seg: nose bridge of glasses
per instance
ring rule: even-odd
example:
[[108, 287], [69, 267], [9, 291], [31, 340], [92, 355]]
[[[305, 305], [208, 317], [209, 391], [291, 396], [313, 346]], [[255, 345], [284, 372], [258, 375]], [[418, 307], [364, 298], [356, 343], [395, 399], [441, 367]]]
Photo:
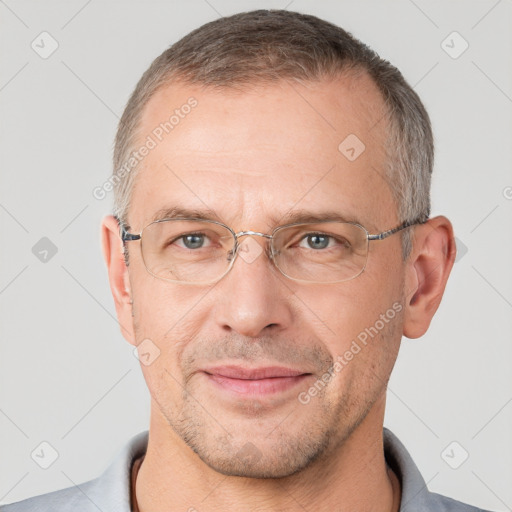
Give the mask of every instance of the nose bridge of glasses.
[[249, 235], [254, 236], [259, 236], [264, 237], [270, 239], [272, 238], [272, 235], [267, 234], [259, 232], [248, 230], [250, 231], [241, 231], [237, 233], [235, 233], [235, 238], [238, 240], [240, 237]]
[[246, 236], [260, 236], [264, 238], [272, 240], [273, 236], [268, 234], [254, 231], [250, 230], [242, 231], [234, 233], [235, 243], [233, 249], [229, 253], [229, 259], [234, 258], [239, 252], [242, 244], [238, 242], [240, 238]]

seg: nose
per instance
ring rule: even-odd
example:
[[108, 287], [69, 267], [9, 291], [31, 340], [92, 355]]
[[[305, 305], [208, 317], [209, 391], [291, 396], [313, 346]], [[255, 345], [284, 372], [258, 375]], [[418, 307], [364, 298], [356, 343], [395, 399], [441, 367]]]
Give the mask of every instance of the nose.
[[293, 295], [292, 289], [283, 282], [286, 278], [280, 273], [269, 258], [265, 249], [267, 243], [265, 239], [257, 239], [252, 236], [244, 236], [239, 242], [239, 246], [236, 258], [230, 271], [217, 285], [218, 298], [215, 312], [217, 325], [225, 331], [236, 332], [241, 335], [248, 337], [258, 337], [284, 329], [291, 324], [292, 312], [289, 298]]

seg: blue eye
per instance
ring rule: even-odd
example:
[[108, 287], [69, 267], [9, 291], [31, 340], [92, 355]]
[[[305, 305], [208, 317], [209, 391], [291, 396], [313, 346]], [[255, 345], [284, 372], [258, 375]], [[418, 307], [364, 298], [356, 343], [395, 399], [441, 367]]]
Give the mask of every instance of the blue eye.
[[329, 246], [329, 240], [331, 237], [325, 235], [317, 234], [306, 235], [305, 239], [309, 247], [313, 249], [324, 249]]
[[181, 236], [175, 239], [173, 243], [178, 243], [176, 244], [187, 249], [197, 249], [205, 247], [207, 244], [208, 238], [205, 234], [201, 233], [188, 233]]

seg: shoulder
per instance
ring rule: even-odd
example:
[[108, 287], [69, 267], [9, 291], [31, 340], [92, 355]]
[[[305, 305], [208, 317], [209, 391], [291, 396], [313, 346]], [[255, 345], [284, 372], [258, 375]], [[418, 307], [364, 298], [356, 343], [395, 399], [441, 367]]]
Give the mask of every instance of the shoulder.
[[88, 497], [91, 486], [94, 485], [94, 481], [89, 481], [76, 486], [70, 487], [33, 497], [14, 503], [0, 506], [0, 512], [54, 512], [75, 511], [88, 512], [93, 510], [97, 512], [97, 507], [92, 503]]
[[388, 429], [385, 426], [383, 431], [384, 451], [387, 464], [391, 467], [400, 480], [402, 494], [401, 499], [400, 512], [489, 512], [484, 510], [442, 495], [429, 491], [426, 483], [408, 451], [398, 438]]
[[148, 439], [148, 431], [144, 431], [132, 437], [117, 453], [110, 464], [99, 477], [82, 483], [6, 505], [0, 505], [0, 512], [96, 512], [100, 511], [107, 512], [129, 512], [131, 508], [131, 469], [134, 461], [146, 452]]
[[[437, 493], [429, 492], [429, 507], [424, 511], [447, 512], [491, 512], [486, 510], [470, 505]], [[409, 508], [406, 506], [399, 512], [419, 512], [414, 508]]]

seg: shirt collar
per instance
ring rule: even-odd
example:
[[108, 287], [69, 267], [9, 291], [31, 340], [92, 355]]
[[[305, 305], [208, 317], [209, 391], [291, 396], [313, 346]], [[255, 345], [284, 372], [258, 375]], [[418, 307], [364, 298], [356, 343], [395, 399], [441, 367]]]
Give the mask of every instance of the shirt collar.
[[[115, 456], [109, 467], [96, 479], [90, 482], [87, 494], [91, 501], [102, 510], [116, 510], [131, 511], [131, 469], [135, 460], [145, 454], [148, 442], [149, 432], [143, 431], [131, 438], [128, 442]], [[386, 462], [392, 469], [400, 480], [401, 486], [401, 497], [400, 512], [409, 512], [421, 510], [433, 510], [432, 505], [433, 494], [429, 492], [426, 484], [419, 470], [404, 446], [390, 430], [384, 427], [383, 432], [384, 450]]]

